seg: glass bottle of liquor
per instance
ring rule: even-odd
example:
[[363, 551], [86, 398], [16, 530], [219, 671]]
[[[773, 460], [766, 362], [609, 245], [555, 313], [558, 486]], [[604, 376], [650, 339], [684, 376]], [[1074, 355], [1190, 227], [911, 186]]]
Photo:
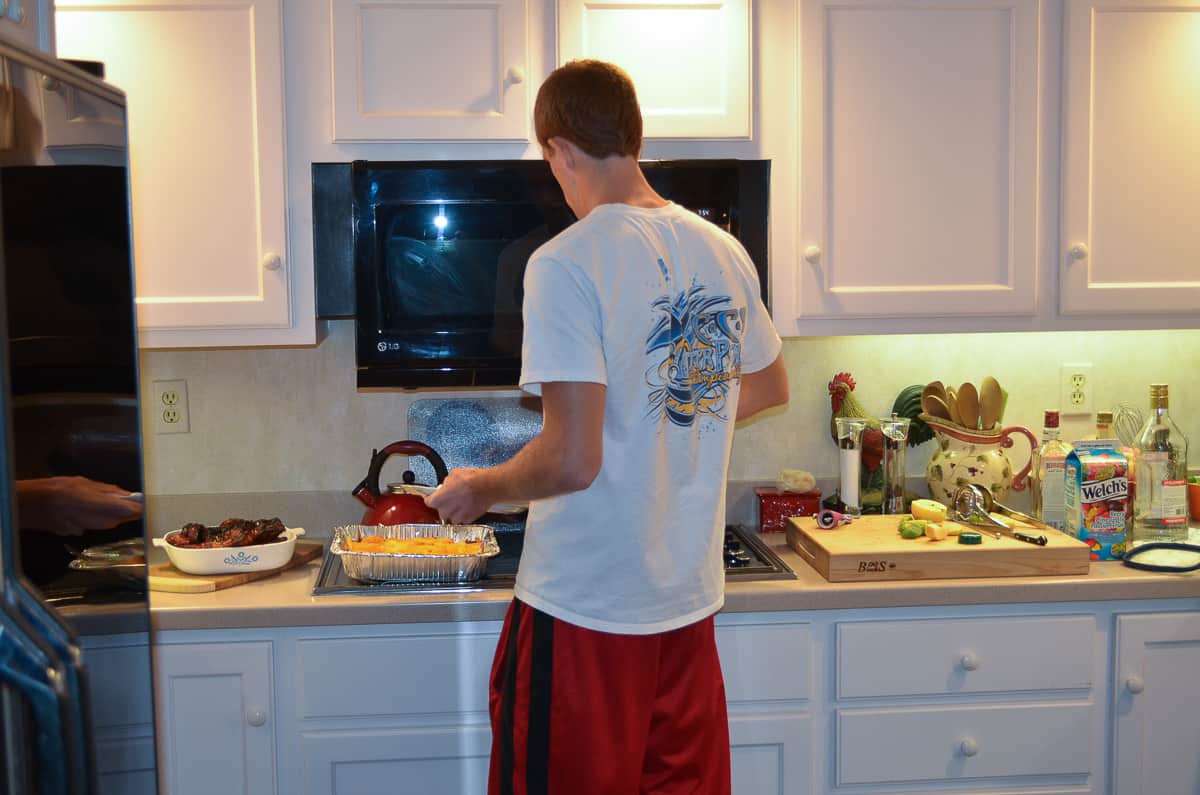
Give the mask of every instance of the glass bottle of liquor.
[[1066, 532], [1065, 496], [1065, 460], [1074, 447], [1060, 439], [1059, 422], [1059, 412], [1055, 410], [1045, 410], [1044, 415], [1042, 442], [1033, 454], [1031, 467], [1032, 505], [1034, 516], [1047, 524]]
[[1188, 440], [1168, 414], [1168, 384], [1151, 384], [1150, 389], [1151, 412], [1135, 443], [1136, 469], [1136, 485], [1134, 499], [1133, 543], [1156, 541], [1186, 541], [1188, 534], [1186, 494], [1187, 453]]

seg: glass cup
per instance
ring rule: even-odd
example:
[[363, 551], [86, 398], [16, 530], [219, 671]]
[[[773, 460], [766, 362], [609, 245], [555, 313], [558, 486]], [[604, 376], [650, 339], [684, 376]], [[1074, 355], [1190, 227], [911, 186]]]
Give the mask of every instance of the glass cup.
[[890, 418], [881, 419], [880, 424], [883, 440], [882, 462], [883, 478], [883, 491], [881, 513], [886, 514], [901, 514], [907, 511], [905, 484], [906, 477], [905, 466], [905, 456], [910, 420], [893, 414]]
[[839, 449], [839, 493], [846, 515], [853, 517], [861, 516], [862, 510], [860, 484], [862, 435], [867, 426], [867, 420], [856, 418], [835, 418], [835, 422]]

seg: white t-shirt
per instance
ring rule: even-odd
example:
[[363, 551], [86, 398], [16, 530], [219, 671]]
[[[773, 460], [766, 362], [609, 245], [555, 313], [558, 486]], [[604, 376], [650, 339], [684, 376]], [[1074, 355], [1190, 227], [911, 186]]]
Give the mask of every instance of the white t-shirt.
[[723, 546], [726, 481], [741, 375], [763, 369], [776, 359], [782, 345], [762, 302], [754, 264], [736, 239], [677, 204], [649, 210], [622, 204], [602, 204], [534, 252], [526, 269], [521, 388], [538, 395], [544, 382], [592, 382], [606, 385], [601, 470], [585, 490], [532, 502], [514, 594], [524, 602], [559, 619], [588, 629], [623, 634], [651, 634], [686, 626], [718, 611], [724, 599]]

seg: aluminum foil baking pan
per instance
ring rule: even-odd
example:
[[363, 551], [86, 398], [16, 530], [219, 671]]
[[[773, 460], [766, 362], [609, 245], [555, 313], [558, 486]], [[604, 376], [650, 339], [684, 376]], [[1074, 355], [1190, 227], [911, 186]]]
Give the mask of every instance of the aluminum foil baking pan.
[[[339, 556], [346, 574], [357, 580], [372, 582], [436, 583], [460, 583], [471, 582], [482, 578], [486, 571], [488, 559], [500, 553], [492, 526], [483, 525], [419, 524], [374, 526], [356, 525], [335, 528], [333, 540], [330, 549], [331, 553]], [[458, 541], [482, 541], [482, 552], [474, 555], [433, 555], [355, 552], [347, 550], [342, 542], [346, 539], [357, 540], [370, 535], [377, 535], [389, 538], [445, 537]]]

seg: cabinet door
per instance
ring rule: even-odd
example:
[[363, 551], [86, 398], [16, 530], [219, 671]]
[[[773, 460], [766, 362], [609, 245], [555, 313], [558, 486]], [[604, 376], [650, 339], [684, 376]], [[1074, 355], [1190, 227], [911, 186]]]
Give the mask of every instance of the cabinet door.
[[21, 43], [50, 54], [54, 55], [53, 0], [0, 0], [0, 36]]
[[287, 328], [291, 323], [288, 278], [282, 89], [281, 0], [248, 0], [235, 4], [212, 0], [58, 0], [57, 37], [59, 55], [104, 61], [108, 80], [127, 92], [138, 319], [143, 347], [254, 343], [253, 337], [206, 339], [204, 330]]
[[155, 647], [155, 670], [160, 772], [165, 794], [180, 795], [222, 793], [226, 795], [269, 795], [275, 792], [275, 766], [273, 704], [272, 650], [270, 642], [170, 644]]
[[301, 738], [301, 749], [309, 795], [356, 795], [364, 793], [409, 792], [424, 795], [485, 795], [487, 788], [491, 735], [488, 726], [455, 726], [367, 731], [305, 731]]
[[644, 119], [644, 136], [651, 138], [724, 138], [743, 139], [751, 137], [751, 33], [749, 0], [715, 0], [699, 3], [688, 0], [559, 0], [559, 64], [578, 58], [596, 58], [618, 64], [633, 77]]
[[454, 140], [528, 140], [529, 126], [527, 67], [526, 0], [447, 0], [431, 4], [428, 0], [401, 0], [383, 3], [360, 0], [330, 0], [333, 77], [333, 136], [335, 141]]
[[1067, 0], [1064, 71], [1062, 254], [1060, 308], [1064, 314], [1103, 312], [1139, 313], [1196, 312], [1200, 304], [1200, 227], [1195, 222], [1200, 193], [1200, 160], [1195, 155], [1195, 143], [1200, 137], [1200, 60], [1200, 1], [1190, 0]]
[[1200, 690], [1195, 683], [1200, 666], [1200, 613], [1125, 615], [1117, 618], [1114, 711], [1113, 749], [1115, 793], [1194, 793], [1200, 778], [1200, 718]]
[[731, 768], [732, 792], [741, 795], [799, 795], [813, 792], [813, 778], [818, 766], [814, 764], [811, 746], [811, 716], [798, 714], [766, 715], [730, 715]]
[[864, 0], [802, 0], [801, 25], [800, 263], [795, 295], [778, 296], [781, 323], [812, 318], [977, 315], [1032, 315], [1036, 312], [1039, 24], [1039, 0], [892, 2], [881, 4]]

